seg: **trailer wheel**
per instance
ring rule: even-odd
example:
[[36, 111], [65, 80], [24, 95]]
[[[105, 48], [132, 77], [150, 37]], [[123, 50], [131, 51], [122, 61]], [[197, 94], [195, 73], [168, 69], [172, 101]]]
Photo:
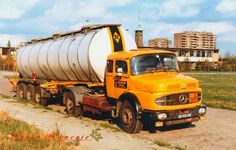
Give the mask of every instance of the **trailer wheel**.
[[34, 99], [36, 103], [40, 104], [41, 100], [41, 88], [38, 86], [39, 87], [35, 87], [35, 94]]
[[27, 84], [26, 93], [26, 99], [29, 100], [34, 100], [35, 89], [33, 85], [29, 84], [28, 86]]
[[80, 106], [76, 106], [75, 99], [75, 98], [72, 92], [65, 92], [63, 98], [64, 96], [64, 99], [66, 107], [66, 113], [71, 115], [76, 116], [74, 117], [82, 116], [82, 107]]
[[48, 104], [48, 100], [44, 98], [42, 98], [42, 91], [40, 90], [42, 90], [40, 86], [36, 86], [38, 87], [35, 87], [35, 91], [34, 98], [35, 102], [46, 107]]
[[124, 101], [121, 106], [119, 114], [120, 125], [122, 129], [126, 132], [131, 133], [136, 133], [140, 132], [141, 128], [142, 130], [143, 124], [141, 121], [142, 120], [136, 119], [135, 115], [136, 116], [133, 106], [127, 101]]
[[26, 85], [23, 83], [21, 83], [17, 85], [17, 98], [24, 99], [25, 99], [26, 95], [25, 97], [26, 93]]

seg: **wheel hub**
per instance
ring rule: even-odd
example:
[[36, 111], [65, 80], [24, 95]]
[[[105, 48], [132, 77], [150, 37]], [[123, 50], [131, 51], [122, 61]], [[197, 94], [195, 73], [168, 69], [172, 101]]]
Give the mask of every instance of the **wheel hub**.
[[22, 98], [23, 98], [23, 90], [20, 90], [19, 93], [19, 97]]
[[72, 113], [74, 105], [71, 99], [69, 97], [66, 102], [67, 110], [71, 113]]
[[132, 113], [129, 109], [125, 108], [123, 111], [122, 116], [122, 121], [125, 125], [130, 126], [131, 126], [131, 125], [133, 121]]
[[31, 100], [31, 93], [29, 92], [26, 93], [27, 97], [27, 100]]
[[38, 104], [40, 101], [40, 96], [37, 92], [35, 95], [35, 99]]

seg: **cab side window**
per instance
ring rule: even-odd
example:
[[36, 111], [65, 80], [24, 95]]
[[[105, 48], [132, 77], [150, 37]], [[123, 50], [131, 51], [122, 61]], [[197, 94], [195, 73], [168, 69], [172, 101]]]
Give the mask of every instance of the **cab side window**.
[[107, 63], [107, 72], [112, 73], [113, 71], [113, 60], [108, 60]]
[[118, 60], [116, 62], [116, 74], [118, 69], [118, 68], [122, 68], [123, 72], [123, 73], [127, 73], [128, 71], [127, 65], [126, 61]]

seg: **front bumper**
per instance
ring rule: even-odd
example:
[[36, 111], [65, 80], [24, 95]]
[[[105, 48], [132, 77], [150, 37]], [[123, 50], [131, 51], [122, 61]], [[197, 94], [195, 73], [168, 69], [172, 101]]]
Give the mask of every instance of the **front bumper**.
[[[204, 104], [200, 105], [200, 106], [188, 109], [173, 110], [169, 111], [168, 110], [156, 111], [151, 111], [147, 110], [143, 111], [142, 116], [144, 122], [151, 123], [155, 123], [156, 126], [168, 126], [178, 124], [182, 124], [191, 122], [195, 122], [199, 120], [204, 120], [205, 118], [206, 112], [203, 114], [199, 114], [199, 109], [201, 108], [205, 108], [206, 110], [206, 106]], [[163, 120], [158, 119], [157, 115], [161, 113], [165, 113], [167, 114], [167, 118]]]

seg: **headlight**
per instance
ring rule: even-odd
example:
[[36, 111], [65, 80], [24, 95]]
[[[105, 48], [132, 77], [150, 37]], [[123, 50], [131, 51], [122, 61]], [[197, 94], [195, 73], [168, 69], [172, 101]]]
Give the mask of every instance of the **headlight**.
[[157, 116], [159, 120], [165, 120], [167, 118], [167, 114], [165, 113], [159, 113]]
[[199, 114], [201, 115], [206, 113], [206, 108], [203, 107], [199, 109]]

